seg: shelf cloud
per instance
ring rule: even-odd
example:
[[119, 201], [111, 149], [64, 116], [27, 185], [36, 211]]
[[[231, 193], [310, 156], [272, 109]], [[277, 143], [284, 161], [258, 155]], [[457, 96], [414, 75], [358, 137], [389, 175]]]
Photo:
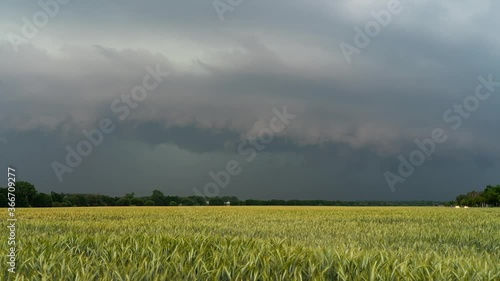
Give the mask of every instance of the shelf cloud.
[[[454, 131], [443, 117], [445, 112], [475, 92], [479, 77], [490, 77], [500, 82], [498, 20], [499, 3], [492, 1], [341, 1], [244, 1], [227, 9], [222, 19], [213, 1], [69, 1], [43, 0], [38, 3], [30, 1], [8, 1], [0, 5], [0, 151], [4, 164], [17, 165], [20, 176], [33, 182], [43, 191], [120, 194], [125, 192], [148, 193], [153, 189], [161, 189], [166, 193], [192, 195], [193, 188], [201, 188], [209, 179], [208, 172], [222, 169], [227, 161], [242, 158], [237, 148], [240, 143], [259, 137], [263, 124], [275, 116], [273, 109], [285, 110], [296, 116], [257, 156], [224, 190], [224, 194], [250, 198], [297, 198], [409, 200], [416, 199], [447, 200], [459, 193], [498, 182], [500, 87], [492, 86], [491, 97], [485, 101]], [[445, 144], [437, 146], [433, 157], [393, 192], [387, 186], [383, 171], [397, 171], [399, 155], [408, 155], [416, 148], [415, 140], [429, 138], [434, 128], [443, 128], [449, 137]], [[115, 127], [80, 165], [59, 182], [51, 165], [54, 161], [63, 162], [66, 155], [65, 146], [76, 146], [84, 137], [81, 131], [96, 129], [103, 118], [109, 118]], [[169, 74], [140, 101], [128, 100], [144, 82], [148, 67]], [[341, 43], [353, 45], [364, 36], [371, 42], [347, 60]], [[364, 33], [378, 20], [376, 14], [389, 16], [374, 37]], [[129, 113], [121, 119], [112, 106], [115, 99], [127, 106]], [[398, 5], [400, 13], [382, 13], [392, 5]]]

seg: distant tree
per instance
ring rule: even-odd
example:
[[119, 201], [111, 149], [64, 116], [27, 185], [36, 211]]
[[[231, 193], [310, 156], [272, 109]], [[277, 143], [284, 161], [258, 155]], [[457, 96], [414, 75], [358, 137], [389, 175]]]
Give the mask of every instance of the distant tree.
[[[208, 200], [209, 205], [222, 205], [228, 201], [233, 205], [286, 205], [309, 206], [422, 206], [455, 205], [455, 204], [479, 207], [500, 207], [500, 185], [493, 186], [489, 185], [482, 191], [473, 191], [457, 196], [455, 201], [447, 202], [419, 201], [342, 201], [312, 200], [290, 200], [288, 201], [275, 199], [271, 200], [259, 200], [249, 199], [241, 202], [237, 197], [229, 196], [207, 198], [199, 196], [180, 197], [176, 196], [165, 196], [160, 190], [154, 190], [151, 196], [147, 197], [135, 197], [134, 193], [128, 193], [123, 197], [113, 197], [97, 194], [68, 194], [52, 192], [49, 194], [39, 193], [32, 184], [24, 181], [20, 181], [16, 183], [16, 189], [15, 194], [17, 207], [48, 207], [52, 206], [56, 207], [75, 206], [128, 206], [133, 205], [140, 206], [144, 205], [151, 206], [206, 205]], [[0, 188], [0, 207], [7, 207], [7, 198], [8, 188]]]
[[117, 205], [120, 206], [130, 206], [131, 204], [131, 200], [127, 198], [121, 198], [117, 201]]
[[136, 206], [142, 206], [144, 205], [144, 201], [142, 199], [135, 197], [131, 199], [130, 200], [130, 204]]
[[68, 206], [73, 206], [75, 205], [73, 201], [72, 201], [70, 196], [66, 195], [63, 198], [62, 204]]
[[65, 201], [61, 202], [53, 202], [52, 205], [54, 207], [69, 207], [71, 206], [69, 202]]
[[466, 194], [462, 194], [456, 197], [457, 204], [462, 205], [472, 206], [479, 207], [496, 207], [500, 206], [500, 185], [494, 186], [488, 185], [485, 190], [481, 192], [471, 191]]
[[155, 206], [155, 202], [152, 200], [146, 200], [144, 204], [146, 206]]
[[278, 200], [275, 199], [268, 201], [268, 205], [275, 205], [277, 206], [282, 205], [286, 205], [286, 201], [282, 200]]
[[89, 201], [88, 195], [82, 194], [65, 194], [65, 195], [63, 198], [63, 202], [67, 202], [71, 206], [90, 206]]
[[[182, 198], [180, 201], [180, 203], [184, 206], [193, 206], [196, 202], [194, 201], [190, 198]], [[172, 202], [174, 202], [173, 200]]]
[[8, 189], [6, 188], [0, 188], [0, 207], [8, 207]]
[[52, 207], [52, 198], [50, 195], [43, 193], [36, 193], [32, 200], [33, 200], [32, 205], [34, 207]]
[[446, 203], [445, 201], [444, 206], [448, 207], [453, 206], [457, 204], [455, 201], [449, 201], [447, 202]]
[[181, 198], [177, 196], [166, 196], [165, 199], [165, 205], [170, 205], [170, 202], [174, 201], [176, 204], [181, 201], [180, 200]]
[[264, 205], [264, 201], [260, 200], [248, 199], [249, 200], [245, 200], [245, 205], [248, 205], [253, 206], [251, 205], [257, 206]]
[[133, 192], [129, 193], [126, 193], [124, 197], [130, 200], [135, 197], [135, 193]]
[[105, 206], [114, 206], [116, 201], [115, 200], [115, 199], [109, 196], [103, 195], [102, 196], [102, 201], [103, 201]]
[[16, 198], [16, 206], [19, 207], [27, 207], [32, 206], [33, 201], [35, 194], [36, 196], [37, 191], [34, 186], [31, 183], [23, 181], [18, 181], [15, 185], [16, 190], [14, 191]]
[[456, 197], [456, 201], [458, 205], [462, 205], [467, 202], [464, 201], [468, 198], [466, 197], [468, 196], [461, 194]]
[[53, 202], [62, 202], [64, 197], [64, 194], [62, 193], [57, 193], [53, 191], [52, 191], [50, 195], [51, 195], [52, 201]]
[[192, 196], [188, 197], [190, 199], [195, 203], [193, 204], [197, 206], [202, 205], [206, 205], [206, 200], [207, 202], [206, 198], [199, 196]]
[[224, 201], [221, 198], [217, 197], [213, 197], [215, 198], [210, 198], [208, 199], [209, 203], [209, 205], [214, 206], [220, 206], [224, 205]]
[[496, 207], [500, 206], [500, 185], [494, 186], [488, 185], [484, 191], [483, 194], [485, 203], [491, 206], [495, 206]]
[[97, 194], [87, 194], [83, 196], [87, 199], [86, 200], [88, 205], [91, 206], [102, 206], [106, 205], [104, 201], [102, 200], [102, 196]]
[[151, 197], [150, 195], [150, 200], [154, 201], [155, 205], [158, 206], [165, 206], [166, 204], [166, 199], [164, 194], [159, 190], [153, 190]]

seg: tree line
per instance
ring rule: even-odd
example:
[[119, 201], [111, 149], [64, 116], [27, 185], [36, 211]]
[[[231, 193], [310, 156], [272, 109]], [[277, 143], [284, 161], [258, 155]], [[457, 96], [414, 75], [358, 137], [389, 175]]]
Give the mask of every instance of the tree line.
[[456, 205], [476, 207], [500, 207], [500, 185], [493, 186], [489, 185], [482, 191], [472, 191], [465, 194], [461, 194], [456, 197], [456, 200], [451, 202], [450, 204]]
[[[153, 190], [151, 195], [138, 197], [133, 193], [128, 193], [121, 197], [115, 197], [99, 194], [80, 194], [60, 193], [52, 192], [48, 194], [37, 191], [34, 185], [28, 182], [20, 181], [16, 183], [15, 199], [16, 198], [16, 207], [60, 207], [83, 206], [204, 206], [208, 205], [215, 206], [221, 206], [228, 202], [232, 205], [251, 206], [416, 206], [463, 205], [478, 207], [495, 206], [500, 206], [500, 185], [496, 186], [488, 186], [484, 191], [478, 192], [474, 191], [470, 192], [465, 195], [459, 195], [455, 201], [446, 202], [434, 201], [376, 201], [372, 200], [356, 201], [301, 200], [259, 200], [253, 199], [241, 200], [234, 196], [209, 197], [193, 196], [185, 197], [166, 195], [160, 190]], [[0, 207], [8, 207], [7, 188], [0, 188]]]

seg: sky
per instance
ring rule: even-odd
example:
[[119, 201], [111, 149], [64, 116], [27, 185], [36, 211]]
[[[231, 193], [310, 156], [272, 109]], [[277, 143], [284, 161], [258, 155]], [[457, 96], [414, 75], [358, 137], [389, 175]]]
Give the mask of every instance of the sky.
[[452, 200], [458, 194], [500, 183], [499, 109], [500, 101], [500, 2], [489, 0], [462, 1], [390, 0], [285, 0], [215, 0], [136, 1], [128, 0], [44, 0], [38, 1], [4, 0], [0, 4], [0, 165], [6, 171], [0, 174], [0, 182], [7, 183], [7, 166], [15, 167], [18, 180], [30, 180], [41, 192], [98, 193], [116, 196], [131, 192], [148, 196], [154, 188], [171, 195], [235, 196], [245, 199], [402, 200]]

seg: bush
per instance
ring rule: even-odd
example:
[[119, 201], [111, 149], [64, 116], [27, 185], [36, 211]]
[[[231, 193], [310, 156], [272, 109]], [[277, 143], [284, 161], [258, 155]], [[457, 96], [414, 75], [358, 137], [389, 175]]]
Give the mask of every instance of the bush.
[[121, 198], [117, 201], [117, 205], [120, 206], [130, 206], [131, 204], [130, 199], [126, 198]]
[[135, 198], [135, 197], [131, 199], [130, 200], [131, 205], [139, 206], [143, 206], [144, 205], [144, 201], [142, 199], [138, 198]]
[[54, 207], [68, 207], [72, 205], [68, 204], [68, 202], [53, 202], [52, 205]]
[[146, 200], [148, 201], [145, 201], [144, 205], [147, 206], [155, 206], [155, 201], [151, 200]]

